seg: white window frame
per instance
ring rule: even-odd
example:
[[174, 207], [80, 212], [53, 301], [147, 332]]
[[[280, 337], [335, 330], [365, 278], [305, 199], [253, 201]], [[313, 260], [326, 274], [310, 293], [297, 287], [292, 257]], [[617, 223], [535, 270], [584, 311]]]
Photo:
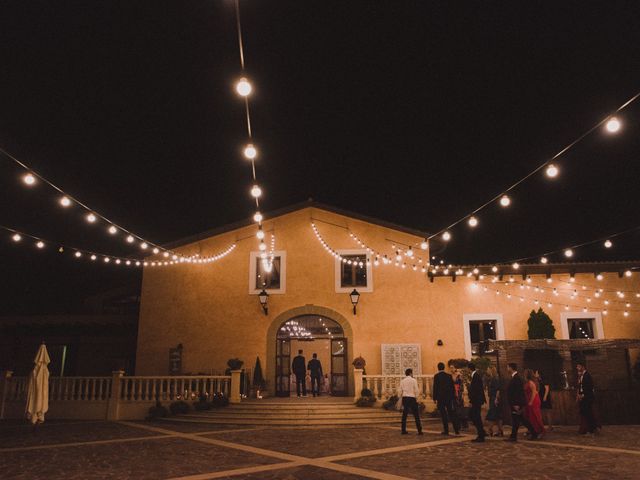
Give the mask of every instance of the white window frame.
[[[271, 288], [264, 289], [270, 294], [282, 294], [286, 293], [286, 251], [274, 251], [273, 253], [275, 257], [280, 257], [280, 288], [276, 289], [269, 289]], [[249, 284], [249, 294], [254, 295], [258, 294], [263, 290], [255, 288], [257, 269], [257, 260], [259, 259], [262, 252], [258, 251], [259, 252], [250, 252]]]
[[594, 339], [603, 339], [605, 338], [601, 312], [587, 311], [589, 312], [562, 312], [560, 316], [561, 318], [561, 330], [563, 339], [570, 339], [570, 334], [568, 324], [568, 319], [592, 319], [593, 323]]
[[[350, 293], [355, 288], [356, 288], [359, 293], [368, 293], [373, 292], [373, 276], [372, 261], [367, 265], [365, 265], [366, 269], [367, 283], [366, 287], [342, 287], [341, 284], [341, 265], [342, 263], [340, 259], [336, 258], [335, 261], [335, 289], [336, 293]], [[336, 252], [340, 255], [364, 255], [365, 258], [370, 258], [370, 255], [366, 249], [347, 249], [345, 250], [337, 250]]]
[[494, 320], [496, 323], [496, 340], [504, 340], [505, 338], [503, 315], [499, 313], [473, 313], [469, 314], [463, 314], [464, 343], [465, 351], [465, 358], [471, 359], [472, 355], [472, 350], [470, 334], [470, 322], [477, 321]]

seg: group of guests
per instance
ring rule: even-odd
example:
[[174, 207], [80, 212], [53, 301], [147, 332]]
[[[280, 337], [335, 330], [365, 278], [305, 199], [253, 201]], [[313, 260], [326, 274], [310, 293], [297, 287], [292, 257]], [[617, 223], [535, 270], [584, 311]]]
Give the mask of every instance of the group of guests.
[[298, 355], [293, 359], [291, 368], [295, 377], [296, 391], [298, 397], [307, 397], [308, 384], [309, 382], [313, 397], [320, 396], [322, 388], [325, 394], [329, 392], [329, 383], [323, 374], [322, 366], [320, 361], [317, 357], [317, 353], [312, 353], [312, 359], [307, 363], [303, 354], [303, 350], [298, 350]]
[[[509, 382], [505, 390], [501, 388], [496, 368], [492, 366], [487, 369], [486, 378], [486, 388], [488, 395], [488, 408], [485, 419], [489, 426], [489, 432], [485, 430], [481, 412], [483, 405], [487, 403], [487, 397], [485, 393], [485, 381], [473, 362], [466, 365], [471, 374], [468, 394], [470, 405], [468, 412], [464, 404], [464, 384], [461, 371], [452, 364], [449, 365], [450, 373], [445, 372], [445, 365], [441, 361], [438, 365], [438, 373], [434, 376], [432, 398], [436, 404], [442, 420], [443, 428], [442, 435], [449, 435], [449, 422], [457, 436], [462, 428], [468, 428], [467, 418], [472, 422], [477, 432], [477, 436], [472, 442], [484, 442], [486, 436], [504, 436], [503, 427], [503, 409], [505, 405], [509, 407], [512, 428], [510, 436], [506, 440], [512, 442], [517, 441], [520, 425], [526, 427], [529, 440], [536, 440], [552, 429], [552, 409], [550, 387], [538, 370], [525, 369], [523, 377], [519, 374], [517, 364], [508, 363]], [[594, 414], [594, 392], [593, 381], [584, 363], [578, 362], [577, 402], [584, 426], [580, 433], [594, 433], [600, 428]], [[402, 434], [406, 433], [406, 419], [410, 412], [415, 417], [418, 433], [423, 434], [417, 404], [418, 386], [411, 369], [407, 369], [405, 378], [401, 381], [399, 394], [402, 400], [403, 409], [402, 422]]]

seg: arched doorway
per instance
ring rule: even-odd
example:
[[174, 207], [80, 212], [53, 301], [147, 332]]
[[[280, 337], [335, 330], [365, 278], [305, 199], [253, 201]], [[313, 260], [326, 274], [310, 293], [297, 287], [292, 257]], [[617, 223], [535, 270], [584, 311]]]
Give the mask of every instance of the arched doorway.
[[324, 380], [323, 393], [338, 396], [352, 395], [353, 381], [349, 374], [349, 366], [352, 359], [352, 330], [346, 319], [339, 313], [326, 308], [309, 305], [293, 309], [278, 315], [269, 328], [267, 339], [267, 351], [269, 360], [275, 362], [268, 369], [267, 378], [273, 387], [272, 393], [278, 396], [289, 396], [293, 390], [295, 396], [295, 382], [291, 370], [291, 363], [299, 350], [303, 350], [303, 355], [307, 363], [312, 358], [312, 354], [316, 353], [323, 366]]

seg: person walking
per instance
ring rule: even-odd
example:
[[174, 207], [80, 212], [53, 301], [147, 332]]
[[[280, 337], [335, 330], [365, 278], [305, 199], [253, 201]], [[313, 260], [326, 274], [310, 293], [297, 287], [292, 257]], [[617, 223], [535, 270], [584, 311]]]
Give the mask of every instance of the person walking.
[[533, 372], [531, 369], [526, 369], [524, 375], [526, 380], [524, 387], [525, 396], [527, 403], [524, 410], [524, 416], [530, 424], [537, 436], [541, 436], [544, 432], [544, 425], [542, 419], [540, 395], [539, 397], [537, 382]]
[[544, 424], [546, 428], [546, 431], [553, 431], [553, 417], [550, 386], [543, 378], [539, 370], [535, 370], [534, 373], [538, 381], [541, 404], [541, 410]]
[[455, 394], [455, 390], [452, 376], [444, 371], [445, 367], [444, 363], [440, 362], [437, 366], [438, 370], [434, 377], [432, 398], [436, 404], [442, 420], [443, 428], [442, 435], [449, 435], [449, 421], [452, 422], [455, 434], [459, 436], [460, 425], [454, 408]]
[[417, 402], [417, 398], [419, 394], [419, 389], [417, 381], [413, 377], [411, 368], [405, 370], [405, 378], [400, 381], [399, 395], [402, 400], [403, 409], [401, 425], [401, 434], [408, 434], [406, 428], [406, 424], [408, 413], [411, 412], [415, 419], [418, 435], [423, 435], [419, 412], [419, 407]]
[[528, 421], [523, 415], [526, 404], [526, 400], [523, 383], [518, 373], [517, 364], [513, 363], [509, 363], [507, 368], [508, 372], [511, 377], [507, 389], [507, 393], [508, 401], [511, 411], [512, 429], [510, 437], [505, 441], [516, 442], [518, 430], [521, 424], [525, 426], [531, 434], [530, 439], [535, 440], [537, 435]]
[[488, 423], [489, 421], [490, 428], [489, 432], [491, 436], [503, 436], [502, 417], [502, 404], [500, 392], [500, 382], [498, 376], [496, 366], [491, 366], [487, 369], [488, 385], [489, 408], [485, 418]]
[[320, 386], [322, 381], [323, 375], [322, 367], [321, 363], [317, 358], [317, 353], [312, 353], [312, 359], [308, 362], [307, 368], [310, 372], [311, 382], [311, 388], [313, 397], [320, 396]]
[[595, 418], [594, 409], [593, 405], [595, 400], [593, 379], [591, 375], [587, 370], [584, 360], [576, 363], [576, 368], [578, 372], [578, 381], [577, 400], [581, 419], [580, 434], [592, 434], [596, 432], [598, 424]]
[[481, 415], [481, 411], [482, 405], [486, 403], [483, 381], [473, 362], [469, 362], [468, 367], [471, 372], [471, 381], [469, 389], [469, 399], [471, 404], [470, 417], [477, 431], [477, 436], [472, 442], [484, 442], [486, 434]]
[[298, 355], [293, 359], [292, 364], [292, 370], [296, 378], [296, 386], [297, 396], [301, 398], [301, 392], [303, 397], [307, 397], [306, 382], [306, 364], [305, 357], [301, 354], [303, 354], [303, 350], [298, 350]]
[[464, 404], [464, 384], [461, 373], [451, 362], [449, 365], [454, 384], [455, 397], [454, 400], [454, 407], [462, 429], [468, 429], [468, 419]]

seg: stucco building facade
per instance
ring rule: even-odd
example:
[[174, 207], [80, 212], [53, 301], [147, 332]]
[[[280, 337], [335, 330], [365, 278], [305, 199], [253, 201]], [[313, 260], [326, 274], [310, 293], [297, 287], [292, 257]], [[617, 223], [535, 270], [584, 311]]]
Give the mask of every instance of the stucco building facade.
[[[300, 347], [308, 360], [313, 352], [318, 352], [336, 393], [353, 394], [352, 360], [359, 355], [365, 359], [367, 374], [389, 372], [409, 358], [424, 373], [432, 373], [438, 361], [473, 356], [483, 339], [527, 339], [527, 321], [530, 311], [542, 307], [553, 321], [557, 338], [638, 338], [640, 334], [640, 286], [634, 263], [521, 265], [517, 270], [506, 264], [493, 271], [491, 266], [448, 267], [435, 261], [429, 268], [430, 252], [422, 249], [423, 233], [309, 202], [274, 214], [264, 222], [267, 259], [260, 259], [255, 224], [241, 223], [180, 242], [174, 250], [186, 256], [211, 257], [235, 245], [229, 254], [212, 263], [178, 262], [172, 265], [151, 266], [151, 262], [168, 259], [150, 257], [143, 276], [136, 363], [136, 375], [161, 375], [170, 373], [169, 351], [182, 344], [181, 368], [183, 373], [206, 373], [224, 370], [228, 359], [238, 357], [251, 367], [259, 356], [271, 392], [287, 394], [286, 365]], [[266, 315], [257, 295], [264, 289], [268, 294]], [[355, 288], [360, 293], [355, 315], [350, 295]], [[353, 263], [335, 259], [336, 252]]]

